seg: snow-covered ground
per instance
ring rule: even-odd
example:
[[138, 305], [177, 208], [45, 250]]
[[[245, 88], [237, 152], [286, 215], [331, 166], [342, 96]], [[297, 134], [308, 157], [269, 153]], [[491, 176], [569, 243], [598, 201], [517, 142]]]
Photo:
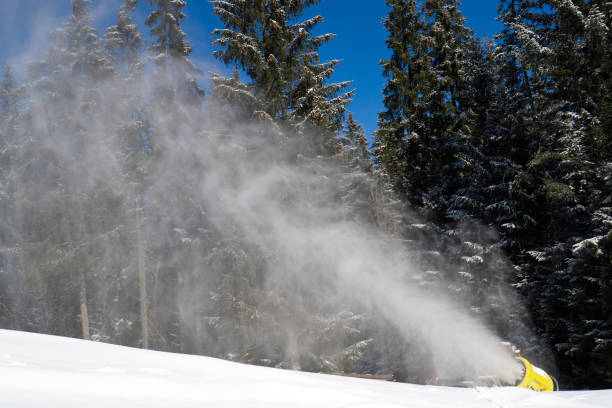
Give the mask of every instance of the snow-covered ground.
[[73, 339], [20, 332], [0, 330], [0, 408], [40, 407], [51, 408], [119, 408], [124, 407], [135, 408], [246, 407], [287, 408], [291, 407], [362, 408], [412, 407], [435, 408], [461, 407], [490, 408], [532, 407], [536, 408], [594, 407], [612, 408], [612, 390], [546, 393], [538, 393], [516, 388], [489, 388], [467, 389], [414, 385], [290, 371], [244, 365], [212, 358], [148, 351]]

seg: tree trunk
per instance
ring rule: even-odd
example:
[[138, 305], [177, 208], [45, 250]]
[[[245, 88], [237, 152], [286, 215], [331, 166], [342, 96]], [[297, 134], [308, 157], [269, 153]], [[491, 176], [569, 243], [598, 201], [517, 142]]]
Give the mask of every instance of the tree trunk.
[[142, 342], [142, 346], [145, 350], [149, 348], [148, 308], [147, 287], [146, 282], [145, 259], [144, 246], [142, 234], [142, 228], [140, 211], [137, 215], [137, 246], [138, 268], [140, 303], [141, 336]]
[[82, 329], [82, 337], [86, 340], [90, 340], [89, 320], [88, 316], [87, 303], [86, 282], [85, 277], [81, 272], [79, 280], [79, 288], [80, 306]]

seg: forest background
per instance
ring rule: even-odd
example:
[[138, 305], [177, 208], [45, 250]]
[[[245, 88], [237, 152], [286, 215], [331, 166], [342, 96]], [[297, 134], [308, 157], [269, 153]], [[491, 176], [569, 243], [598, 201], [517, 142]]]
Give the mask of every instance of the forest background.
[[[326, 2], [267, 0], [210, 2], [220, 23], [185, 34], [187, 2], [180, 0], [117, 1], [116, 20], [107, 29], [92, 28], [99, 8], [87, 0], [72, 0], [70, 18], [58, 30], [41, 23], [53, 40], [46, 50], [19, 53], [18, 73], [7, 63], [0, 86], [0, 327], [78, 337], [155, 349], [215, 356], [249, 363], [312, 371], [392, 374], [397, 380], [423, 383], [436, 375], [465, 374], [464, 366], [480, 374], [475, 355], [458, 341], [470, 323], [451, 330], [456, 317], [448, 306], [427, 301], [438, 296], [448, 299], [501, 339], [509, 340], [560, 378], [563, 387], [603, 388], [612, 386], [612, 196], [611, 3], [593, 0], [501, 0], [497, 11], [502, 30], [490, 41], [480, 39], [468, 26], [457, 0], [388, 0], [383, 26], [388, 50], [382, 54], [382, 106], [371, 145], [351, 112], [352, 83], [330, 81], [343, 56], [318, 55], [335, 36], [319, 32]], [[206, 77], [211, 63], [191, 58], [193, 46], [209, 51], [228, 68]], [[447, 329], [449, 344], [440, 340]], [[457, 348], [453, 356], [442, 351]]]

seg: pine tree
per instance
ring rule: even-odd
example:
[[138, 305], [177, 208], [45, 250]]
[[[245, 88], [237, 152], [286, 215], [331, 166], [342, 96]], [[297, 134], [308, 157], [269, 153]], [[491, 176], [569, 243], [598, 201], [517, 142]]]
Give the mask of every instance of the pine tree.
[[357, 218], [365, 222], [374, 222], [373, 206], [370, 200], [372, 191], [375, 187], [371, 160], [363, 127], [354, 120], [353, 115], [349, 113], [346, 126], [343, 133], [338, 139], [340, 146], [340, 151], [338, 159], [342, 169], [342, 174], [338, 181], [338, 187], [344, 209], [348, 216]]
[[[495, 106], [503, 107], [506, 115], [499, 115], [500, 109], [492, 110], [493, 118], [490, 134], [495, 134], [490, 151], [502, 155], [496, 161], [502, 165], [509, 188], [497, 183], [488, 190], [497, 196], [485, 209], [495, 220], [504, 240], [504, 245], [517, 266], [519, 287], [530, 302], [539, 336], [565, 356], [559, 359], [563, 373], [562, 381], [578, 385], [601, 383], [592, 372], [585, 371], [589, 353], [595, 346], [586, 333], [605, 332], [607, 323], [598, 318], [598, 307], [586, 306], [584, 294], [593, 289], [580, 277], [587, 273], [591, 251], [576, 250], [576, 242], [597, 242], [606, 232], [592, 214], [606, 214], [600, 208], [606, 197], [600, 157], [592, 148], [597, 139], [599, 120], [595, 101], [607, 93], [605, 82], [606, 74], [599, 74], [605, 62], [606, 21], [598, 2], [503, 1], [500, 7], [501, 19], [507, 26], [498, 38], [499, 45], [497, 56], [500, 76], [506, 89], [498, 89]], [[587, 315], [594, 316], [588, 325], [584, 323]]]
[[139, 33], [137, 25], [132, 23], [132, 19], [130, 14], [134, 12], [139, 0], [126, 0], [120, 7], [118, 11], [118, 20], [116, 25], [107, 28], [104, 38], [106, 48], [113, 57], [117, 65], [124, 68], [131, 75], [141, 76], [144, 68], [144, 65], [140, 58], [140, 52], [143, 45], [142, 35]]
[[349, 113], [343, 135], [339, 139], [340, 143], [343, 148], [342, 156], [344, 163], [351, 167], [365, 171], [367, 171], [372, 168], [372, 163], [370, 157], [370, 153], [368, 149], [368, 143], [363, 126], [359, 125], [355, 120], [351, 112]]
[[16, 126], [21, 108], [20, 103], [22, 93], [16, 78], [10, 65], [5, 65], [0, 83], [0, 211], [3, 215], [0, 227], [0, 326], [8, 328], [15, 326], [15, 313], [12, 298], [19, 296], [15, 290], [11, 294], [11, 289], [17, 289], [8, 283], [15, 278], [18, 260], [18, 236], [13, 216], [16, 210], [11, 180], [16, 157], [17, 131]]
[[[439, 290], [453, 289], [448, 295], [468, 308], [506, 338], [520, 338], [522, 323], [517, 299], [499, 295], [497, 288], [507, 285], [512, 272], [510, 265], [501, 261], [502, 257], [493, 233], [478, 223], [493, 224], [489, 214], [510, 188], [504, 177], [514, 170], [501, 151], [496, 151], [499, 135], [505, 94], [499, 84], [497, 62], [491, 45], [484, 45], [473, 37], [458, 9], [458, 1], [428, 1], [420, 6], [415, 1], [388, 1], [391, 11], [384, 23], [389, 33], [387, 44], [393, 53], [390, 59], [382, 62], [388, 81], [384, 91], [386, 111], [380, 113], [374, 153], [377, 161], [390, 175], [397, 192], [423, 216], [420, 221], [406, 215], [402, 234], [408, 242], [410, 252], [424, 271], [420, 277], [423, 287]], [[412, 343], [408, 348], [419, 348]]]
[[423, 30], [423, 22], [415, 1], [387, 1], [387, 5], [392, 9], [383, 23], [388, 31], [387, 45], [393, 52], [392, 58], [381, 63], [384, 68], [383, 74], [389, 79], [384, 91], [384, 104], [387, 110], [379, 115], [378, 128], [374, 145], [374, 152], [377, 163], [383, 166], [397, 189], [403, 195], [419, 193], [408, 193], [417, 186], [417, 180], [406, 179], [408, 159], [408, 145], [417, 143], [421, 133], [425, 132], [424, 113], [419, 100], [425, 92], [419, 87], [427, 81], [431, 74], [428, 69], [424, 46], [419, 35]]
[[389, 33], [387, 45], [393, 52], [391, 59], [382, 62], [385, 76], [389, 79], [384, 91], [386, 111], [380, 114], [375, 146], [375, 152], [378, 162], [384, 165], [399, 191], [413, 205], [439, 210], [441, 190], [451, 190], [457, 188], [463, 173], [455, 166], [462, 161], [456, 159], [462, 155], [460, 143], [467, 133], [466, 88], [463, 77], [464, 69], [462, 61], [472, 34], [465, 26], [465, 22], [454, 1], [427, 1], [419, 8], [415, 1], [388, 1], [392, 10], [384, 23]]
[[39, 304], [28, 287], [23, 268], [23, 260], [24, 248], [21, 241], [22, 233], [19, 217], [21, 209], [19, 198], [19, 192], [20, 186], [18, 172], [21, 160], [20, 150], [26, 144], [24, 134], [19, 127], [25, 120], [22, 102], [24, 96], [23, 87], [20, 87], [12, 68], [6, 64], [0, 84], [0, 210], [3, 214], [0, 226], [0, 321], [3, 327], [21, 330], [38, 330], [42, 319], [35, 319], [31, 311], [40, 311]]
[[138, 301], [138, 317], [128, 305], [124, 305], [122, 313], [112, 317], [122, 323], [119, 327], [130, 325], [135, 321], [139, 321], [140, 332], [138, 344], [144, 348], [150, 348], [149, 305], [147, 270], [148, 260], [145, 254], [147, 244], [144, 229], [146, 218], [144, 211], [144, 196], [149, 183], [145, 181], [151, 170], [151, 154], [153, 146], [151, 127], [151, 109], [146, 106], [143, 87], [145, 65], [140, 56], [143, 46], [143, 40], [136, 24], [133, 24], [131, 14], [135, 11], [138, 0], [126, 0], [119, 8], [117, 16], [117, 24], [107, 28], [104, 38], [106, 48], [114, 60], [117, 72], [113, 88], [114, 96], [118, 103], [112, 115], [116, 123], [116, 139], [113, 146], [119, 153], [118, 157], [123, 171], [121, 183], [125, 186], [122, 192], [125, 196], [124, 211], [130, 214], [129, 219], [124, 220], [128, 239], [132, 244], [126, 258], [131, 260], [133, 278], [128, 282], [118, 281], [117, 286], [125, 286], [124, 290], [133, 292]]
[[[19, 88], [14, 72], [10, 65], [6, 65], [3, 70], [2, 79], [0, 83], [0, 120], [4, 123], [9, 120], [13, 116], [17, 114], [19, 109], [19, 103], [22, 96], [22, 93]], [[2, 142], [6, 142], [5, 138]]]
[[263, 279], [266, 262], [261, 253], [251, 248], [245, 243], [234, 237], [220, 240], [210, 252], [206, 262], [211, 266], [212, 275], [217, 277], [208, 310], [210, 314], [207, 319], [209, 335], [218, 340], [212, 342], [214, 346], [206, 345], [212, 355], [246, 363], [275, 366], [281, 364], [285, 356], [278, 352], [284, 347], [277, 336], [277, 330], [271, 330], [275, 319], [273, 311], [265, 308], [267, 294], [264, 289]]
[[181, 20], [187, 17], [182, 10], [188, 4], [182, 0], [148, 0], [149, 4], [155, 7], [144, 23], [150, 27], [150, 31], [154, 41], [149, 47], [150, 57], [157, 67], [158, 71], [156, 77], [157, 95], [161, 103], [169, 105], [177, 95], [182, 104], [198, 105], [204, 96], [204, 92], [197, 82], [197, 76], [202, 73], [188, 58], [192, 51], [191, 45], [186, 39], [186, 35], [181, 26]]
[[213, 87], [217, 92], [242, 106], [246, 105], [259, 110], [252, 111], [252, 115], [261, 119], [290, 123], [298, 129], [315, 128], [305, 146], [314, 153], [333, 152], [337, 149], [334, 132], [340, 130], [346, 107], [352, 97], [352, 92], [344, 92], [350, 83], [327, 83], [339, 61], [335, 60], [321, 63], [318, 53], [319, 48], [333, 38], [333, 33], [314, 36], [310, 33], [323, 19], [320, 15], [302, 22], [295, 22], [309, 6], [321, 0], [285, 1], [260, 0], [250, 4], [235, 0], [227, 1], [213, 1], [214, 12], [227, 27], [213, 32], [217, 38], [215, 44], [226, 48], [215, 52], [215, 56], [226, 64], [231, 64], [245, 71], [251, 82], [245, 86], [239, 85], [235, 77], [233, 81], [217, 76], [213, 76]]
[[[130, 166], [134, 172], [130, 176], [135, 185], [133, 230], [138, 238], [134, 241], [137, 254], [140, 298], [147, 296], [148, 302], [141, 302], [140, 320], [143, 343], [155, 348], [174, 351], [185, 351], [186, 346], [181, 337], [184, 327], [179, 311], [178, 294], [184, 283], [190, 282], [190, 267], [186, 263], [195, 247], [198, 237], [194, 232], [202, 228], [200, 204], [195, 201], [192, 181], [194, 174], [180, 174], [181, 168], [170, 174], [158, 174], [162, 169], [156, 167], [156, 161], [171, 154], [182, 154], [181, 149], [189, 149], [188, 144], [161, 145], [161, 141], [188, 140], [191, 134], [199, 134], [196, 127], [202, 116], [202, 105], [204, 92], [196, 80], [203, 73], [188, 59], [192, 52], [192, 47], [181, 25], [186, 16], [184, 10], [188, 3], [181, 0], [148, 0], [153, 9], [144, 22], [150, 29], [152, 41], [149, 47], [149, 57], [155, 68], [150, 77], [152, 96], [148, 102], [147, 108], [138, 113], [138, 125], [125, 128], [137, 151]], [[162, 212], [162, 207], [168, 204], [168, 193], [172, 198], [172, 202], [187, 214], [185, 220], [172, 219]], [[179, 185], [171, 181], [172, 177], [185, 181]], [[189, 221], [198, 222], [189, 226]]]
[[[310, 169], [310, 174], [319, 174], [315, 178], [326, 185], [337, 176], [330, 164], [342, 156], [341, 141], [337, 136], [342, 129], [346, 106], [353, 93], [345, 91], [349, 83], [327, 84], [339, 61], [320, 62], [318, 49], [333, 38], [333, 34], [313, 35], [312, 31], [324, 20], [320, 15], [305, 21], [299, 21], [304, 11], [319, 0], [295, 1], [261, 0], [250, 2], [231, 1], [213, 1], [214, 11], [226, 27], [213, 32], [217, 38], [214, 44], [224, 48], [215, 52], [215, 56], [228, 65], [233, 65], [235, 69], [232, 79], [213, 75], [213, 92], [220, 103], [228, 103], [236, 108], [243, 123], [259, 122], [266, 138], [277, 137], [283, 140], [291, 138], [291, 143], [283, 143], [287, 157], [282, 160], [292, 160], [300, 171]], [[288, 368], [315, 370], [332, 370], [324, 362], [331, 354], [341, 352], [346, 348], [328, 347], [319, 336], [319, 330], [332, 324], [322, 313], [323, 294], [312, 296], [300, 289], [299, 277], [291, 275], [284, 280], [277, 282], [264, 293], [255, 281], [250, 278], [253, 272], [246, 264], [224, 273], [216, 297], [219, 301], [216, 305], [235, 305], [231, 315], [226, 307], [221, 310], [229, 320], [219, 322], [219, 327], [226, 331], [232, 321], [257, 314], [260, 326], [245, 325], [253, 336], [249, 339], [239, 332], [233, 337], [242, 344], [234, 345], [241, 351], [232, 353], [242, 360]], [[267, 248], [245, 250], [244, 246], [228, 245], [232, 242], [249, 242], [239, 233], [229, 241], [220, 241], [216, 254], [246, 254], [257, 263], [258, 253], [266, 262], [270, 262]], [[337, 199], [328, 195], [326, 189], [312, 184], [312, 179], [289, 185], [283, 194], [301, 196], [307, 191], [323, 192], [323, 197], [311, 197], [312, 200]], [[249, 82], [243, 83], [238, 75], [241, 71], [246, 73]], [[271, 273], [262, 269], [260, 278], [266, 281]], [[356, 133], [354, 143], [366, 143]], [[229, 282], [234, 282], [232, 290], [227, 291]], [[362, 171], [351, 168], [351, 175]], [[264, 265], [269, 269], [274, 269], [274, 265]]]
[[[90, 317], [90, 295], [86, 292], [98, 276], [91, 270], [98, 257], [90, 250], [95, 241], [105, 230], [87, 229], [93, 221], [89, 216], [94, 210], [95, 202], [86, 200], [96, 192], [92, 185], [99, 175], [87, 163], [85, 152], [97, 152], [100, 158], [107, 152], [105, 137], [92, 138], [89, 129], [95, 127], [104, 110], [100, 91], [106, 82], [114, 73], [113, 64], [91, 24], [88, 0], [72, 0], [73, 13], [63, 28], [52, 32], [55, 43], [49, 50], [44, 61], [33, 64], [30, 68], [30, 101], [22, 131], [31, 135], [20, 149], [19, 167], [16, 171], [17, 183], [30, 188], [17, 190], [16, 200], [21, 203], [24, 216], [20, 228], [23, 233], [24, 271], [30, 274], [25, 279], [32, 283], [43, 300], [43, 306], [55, 311], [44, 315], [49, 319], [42, 326], [44, 331], [76, 335], [74, 322], [80, 320], [80, 333], [83, 338], [89, 338], [94, 329]], [[38, 120], [53, 124], [42, 131], [35, 126]]]
[[[551, 23], [546, 30], [552, 60], [546, 72], [551, 80], [551, 100], [562, 107], [558, 118], [567, 130], [560, 140], [562, 160], [555, 169], [562, 184], [571, 191], [573, 200], [567, 212], [573, 222], [565, 222], [559, 227], [564, 233], [564, 245], [568, 261], [559, 269], [563, 272], [559, 284], [565, 291], [567, 302], [564, 306], [568, 317], [564, 320], [569, 346], [554, 330], [550, 334], [551, 340], [566, 357], [563, 361], [577, 384], [603, 388], [610, 384], [611, 362], [609, 358], [610, 324], [606, 291], [610, 278], [606, 267], [605, 242], [611, 226], [602, 221], [610, 216], [609, 205], [609, 154], [597, 151], [602, 143], [607, 143], [598, 130], [598, 124], [606, 121], [600, 118], [609, 90], [610, 74], [606, 69], [610, 59], [610, 6], [602, 2], [581, 2], [554, 4], [543, 3], [552, 9]], [[600, 298], [595, 302], [591, 301], [591, 297]]]

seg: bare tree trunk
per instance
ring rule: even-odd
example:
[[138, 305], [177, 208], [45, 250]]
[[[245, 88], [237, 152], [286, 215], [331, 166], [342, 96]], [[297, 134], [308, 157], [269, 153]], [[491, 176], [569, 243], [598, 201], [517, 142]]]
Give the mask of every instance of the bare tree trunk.
[[140, 310], [141, 330], [142, 346], [145, 350], [149, 348], [148, 308], [147, 288], [146, 281], [145, 257], [142, 233], [141, 215], [139, 210], [137, 214], [137, 245], [138, 267], [140, 302]]
[[82, 337], [86, 340], [90, 340], [89, 320], [88, 315], [87, 303], [86, 282], [84, 274], [80, 272], [79, 285], [80, 309], [81, 313], [82, 333]]

